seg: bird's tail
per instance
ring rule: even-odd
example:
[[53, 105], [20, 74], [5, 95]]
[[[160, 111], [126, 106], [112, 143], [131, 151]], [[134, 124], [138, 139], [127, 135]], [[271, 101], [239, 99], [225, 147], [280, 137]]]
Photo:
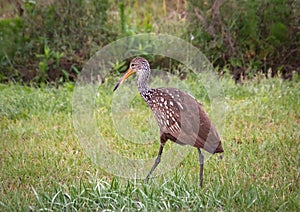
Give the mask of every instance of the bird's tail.
[[220, 142], [214, 153], [220, 153], [224, 152], [221, 141]]

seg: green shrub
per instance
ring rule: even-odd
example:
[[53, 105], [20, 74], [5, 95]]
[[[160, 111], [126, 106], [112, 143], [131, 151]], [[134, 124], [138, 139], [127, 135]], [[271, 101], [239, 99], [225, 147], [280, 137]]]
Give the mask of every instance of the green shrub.
[[273, 76], [280, 69], [284, 72], [291, 72], [297, 68], [300, 62], [300, 52], [299, 48], [300, 39], [299, 28], [300, 24], [299, 19], [299, 7], [297, 1], [289, 0], [267, 0], [263, 1], [257, 0], [252, 1], [246, 0], [240, 1], [232, 0], [228, 1], [210, 0], [204, 4], [203, 1], [189, 0], [189, 18], [190, 24], [189, 31], [194, 36], [193, 45], [200, 46], [203, 50], [217, 66], [229, 66], [238, 79], [242, 75], [253, 76], [253, 72], [256, 73], [262, 71], [266, 73], [271, 67]]
[[[46, 6], [39, 5], [37, 1], [26, 1], [23, 6], [25, 11], [22, 17], [18, 18], [19, 21], [17, 26], [12, 26], [6, 27], [8, 30], [2, 33], [6, 36], [3, 42], [6, 43], [6, 48], [4, 48], [0, 55], [2, 63], [0, 65], [0, 81], [5, 80], [8, 76], [8, 70], [18, 70], [20, 77], [25, 81], [30, 81], [37, 77], [41, 80], [55, 80], [62, 75], [64, 70], [73, 75], [74, 68], [80, 69], [86, 60], [98, 49], [110, 41], [106, 24], [107, 18], [108, 0], [99, 1], [95, 0], [88, 1], [84, 0], [60, 0]], [[52, 58], [46, 61], [51, 64], [45, 64], [45, 60], [40, 58], [47, 58], [45, 46], [53, 52], [65, 54], [54, 62], [56, 66], [52, 65]], [[52, 77], [47, 75], [51, 72], [45, 71], [50, 65]], [[12, 20], [7, 21], [12, 23]]]
[[[19, 18], [15, 18], [13, 19], [4, 19], [0, 20], [0, 47], [1, 45], [0, 52], [0, 81], [7, 80], [17, 76], [18, 75], [13, 66], [13, 59], [15, 52], [17, 52], [24, 43], [24, 40], [22, 34], [22, 20]], [[5, 69], [1, 68], [3, 67], [7, 67]]]
[[[297, 0], [244, 0], [240, 1], [234, 0], [223, 1], [219, 0], [207, 0], [203, 1], [193, 0], [175, 2], [155, 0], [138, 1], [126, 0], [121, 2], [116, 0], [68, 0], [54, 1], [46, 6], [37, 4], [40, 1], [30, 0], [22, 0], [24, 12], [14, 19], [0, 20], [0, 82], [11, 80], [22, 80], [26, 82], [56, 81], [74, 80], [78, 72], [92, 55], [103, 46], [119, 38], [140, 33], [165, 33], [181, 37], [199, 48], [214, 64], [217, 68], [230, 70], [237, 80], [242, 76], [249, 78], [256, 76], [258, 72], [266, 73], [271, 71], [271, 75], [280, 74], [285, 77], [293, 75], [293, 71], [300, 73], [300, 35], [299, 31], [300, 25], [300, 8]], [[159, 66], [168, 70], [179, 65], [176, 63], [170, 63], [168, 59], [164, 61], [153, 57], [149, 59], [152, 66]], [[62, 55], [58, 59], [54, 56], [49, 58], [46, 54], [46, 46], [53, 55]], [[118, 74], [120, 69], [111, 71]], [[130, 47], [132, 51], [136, 47]]]

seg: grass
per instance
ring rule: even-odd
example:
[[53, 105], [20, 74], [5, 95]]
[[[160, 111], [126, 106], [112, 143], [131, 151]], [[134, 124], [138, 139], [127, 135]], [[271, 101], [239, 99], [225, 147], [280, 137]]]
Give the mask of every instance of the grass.
[[[198, 162], [197, 151], [192, 148], [189, 155], [173, 170], [146, 183], [140, 180], [129, 180], [114, 176], [97, 167], [87, 156], [79, 143], [72, 122], [72, 109], [71, 102], [73, 91], [73, 84], [66, 84], [59, 88], [43, 88], [39, 89], [12, 84], [0, 85], [0, 210], [80, 210], [84, 209], [95, 210], [150, 210], [194, 210], [199, 209], [212, 210], [299, 211], [300, 207], [299, 183], [300, 167], [299, 149], [300, 133], [300, 96], [299, 81], [283, 81], [277, 78], [267, 79], [261, 77], [254, 80], [245, 82], [241, 85], [225, 78], [220, 81], [223, 85], [228, 108], [225, 126], [222, 136], [224, 150], [223, 161], [214, 156], [205, 164], [203, 189], [198, 188]], [[150, 149], [134, 143], [134, 150], [141, 153], [134, 156], [132, 146], [126, 146], [126, 139], [115, 136], [110, 121], [111, 117], [109, 106], [112, 100], [112, 85], [104, 85], [101, 94], [103, 108], [99, 110], [108, 127], [102, 126], [101, 130], [107, 138], [115, 141], [112, 147], [130, 157], [138, 158], [148, 154], [152, 157], [156, 155], [158, 150], [158, 141]], [[140, 115], [133, 118], [140, 121], [142, 116], [148, 113], [143, 110], [144, 104], [138, 99], [134, 102]], [[190, 88], [197, 93], [197, 84]], [[168, 141], [168, 149], [175, 145]], [[119, 145], [125, 148], [118, 149]], [[189, 79], [192, 85], [193, 79]]]

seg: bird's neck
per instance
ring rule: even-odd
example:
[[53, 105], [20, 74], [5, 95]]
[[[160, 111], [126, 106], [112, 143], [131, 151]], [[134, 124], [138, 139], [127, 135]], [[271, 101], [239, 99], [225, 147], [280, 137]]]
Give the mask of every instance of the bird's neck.
[[139, 75], [137, 83], [138, 89], [141, 94], [146, 92], [150, 90], [150, 89], [147, 84], [149, 80], [149, 75], [151, 75], [147, 72], [146, 72], [143, 74]]

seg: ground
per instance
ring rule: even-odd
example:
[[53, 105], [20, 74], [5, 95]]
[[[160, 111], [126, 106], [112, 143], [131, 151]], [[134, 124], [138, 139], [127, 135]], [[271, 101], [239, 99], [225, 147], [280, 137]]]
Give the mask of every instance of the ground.
[[[0, 210], [47, 210], [87, 209], [96, 210], [145, 209], [174, 210], [203, 209], [224, 210], [243, 210], [300, 211], [299, 176], [300, 171], [299, 156], [300, 126], [300, 96], [299, 81], [283, 81], [277, 78], [269, 79], [261, 77], [238, 84], [223, 76], [222, 82], [227, 108], [225, 126], [221, 133], [224, 149], [223, 160], [213, 156], [204, 166], [204, 182], [202, 190], [198, 186], [198, 157], [196, 149], [192, 149], [189, 154], [175, 169], [164, 175], [151, 179], [149, 183], [139, 180], [129, 180], [114, 176], [95, 165], [85, 152], [79, 142], [72, 120], [72, 107], [71, 103], [74, 84], [68, 83], [58, 88], [42, 88], [24, 87], [16, 84], [0, 85], [0, 155]], [[159, 145], [158, 140], [146, 149], [116, 136], [111, 124], [111, 112], [109, 108], [113, 94], [112, 89], [114, 84], [105, 84], [99, 89], [101, 100], [105, 107], [98, 108], [103, 118], [107, 119], [107, 126], [100, 129], [109, 138], [115, 141], [112, 147], [118, 152], [130, 157], [156, 157]], [[147, 108], [142, 101], [137, 100], [135, 107], [142, 108], [136, 118], [141, 120]], [[187, 79], [193, 92], [197, 94], [198, 84], [191, 79]], [[209, 101], [203, 103], [209, 113]], [[167, 142], [167, 149], [177, 144]]]

